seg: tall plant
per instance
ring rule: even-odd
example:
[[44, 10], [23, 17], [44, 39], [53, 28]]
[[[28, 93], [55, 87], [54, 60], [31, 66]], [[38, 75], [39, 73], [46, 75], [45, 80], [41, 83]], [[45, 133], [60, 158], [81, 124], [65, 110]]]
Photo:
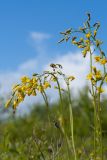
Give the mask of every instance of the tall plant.
[[83, 26], [78, 29], [75, 29], [71, 28], [65, 31], [60, 33], [63, 37], [59, 42], [60, 43], [64, 41], [69, 41], [74, 45], [81, 49], [82, 54], [84, 58], [89, 55], [90, 57], [90, 63], [89, 61], [90, 70], [87, 76], [87, 78], [90, 82], [90, 89], [89, 91], [91, 95], [93, 100], [94, 114], [94, 156], [94, 160], [96, 160], [99, 156], [102, 160], [104, 159], [103, 146], [102, 124], [102, 112], [101, 95], [104, 91], [103, 87], [107, 81], [107, 73], [106, 71], [107, 59], [105, 54], [101, 47], [101, 46], [103, 42], [97, 38], [97, 34], [100, 27], [100, 23], [98, 22], [97, 22], [92, 25], [91, 24], [91, 18], [90, 13], [87, 13], [87, 17], [88, 17], [86, 21], [83, 25]]

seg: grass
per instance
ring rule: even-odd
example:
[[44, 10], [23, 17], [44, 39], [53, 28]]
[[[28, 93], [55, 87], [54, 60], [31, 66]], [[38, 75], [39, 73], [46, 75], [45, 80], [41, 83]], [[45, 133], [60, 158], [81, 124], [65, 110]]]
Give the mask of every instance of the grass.
[[[32, 110], [29, 114], [23, 117], [15, 117], [11, 116], [7, 119], [5, 121], [1, 121], [0, 126], [0, 159], [3, 160], [9, 160], [7, 159], [14, 160], [39, 160], [44, 159], [48, 160], [52, 159], [59, 160], [65, 160], [67, 159], [74, 160], [73, 150], [72, 145], [70, 149], [66, 144], [66, 138], [61, 129], [61, 122], [64, 127], [67, 135], [71, 144], [72, 140], [70, 127], [69, 112], [69, 101], [65, 95], [63, 95], [64, 108], [63, 111], [63, 123], [60, 118], [58, 108], [60, 101], [56, 103], [52, 104], [50, 109], [51, 121], [50, 127], [47, 118], [47, 113], [45, 105], [35, 105]], [[72, 105], [74, 117], [74, 134], [76, 151], [78, 160], [84, 160], [82, 159], [89, 160], [93, 155], [93, 127], [94, 129], [93, 118], [94, 110], [88, 92], [87, 86], [82, 92], [80, 92], [79, 96], [72, 100]], [[103, 109], [103, 131], [104, 145], [105, 159], [107, 158], [106, 156], [107, 138], [106, 134], [107, 120], [107, 109]], [[105, 98], [102, 103], [103, 103], [105, 108], [107, 102]]]

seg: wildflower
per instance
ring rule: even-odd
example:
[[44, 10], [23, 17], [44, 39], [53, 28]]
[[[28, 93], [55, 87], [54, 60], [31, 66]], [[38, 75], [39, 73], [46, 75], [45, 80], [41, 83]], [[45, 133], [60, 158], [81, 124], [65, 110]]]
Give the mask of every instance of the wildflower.
[[103, 59], [100, 61], [100, 65], [101, 64], [103, 65], [107, 63], [107, 59]]
[[94, 30], [94, 38], [96, 36], [97, 32], [98, 31]]
[[26, 76], [25, 76], [21, 78], [21, 82], [23, 83], [27, 83], [30, 82], [30, 78]]
[[80, 45], [79, 44], [78, 48], [84, 48], [86, 46]]
[[32, 92], [32, 96], [36, 96], [36, 91], [34, 89]]
[[89, 45], [85, 48], [87, 52], [90, 51], [90, 46]]
[[87, 38], [85, 41], [86, 44], [89, 44], [90, 42]]
[[105, 90], [103, 88], [99, 87], [97, 87], [98, 94], [99, 93], [103, 93]]
[[14, 100], [13, 105], [13, 107], [15, 110], [18, 105], [18, 100]]
[[100, 62], [101, 58], [100, 56], [96, 56], [93, 58], [97, 61], [95, 62]]
[[43, 92], [44, 89], [42, 85], [39, 85], [37, 88], [39, 92]]
[[85, 48], [82, 52], [84, 58], [85, 58], [87, 53], [86, 49]]
[[101, 44], [103, 43], [99, 40], [96, 40], [96, 45], [97, 47]]
[[91, 36], [91, 33], [90, 32], [86, 34], [86, 38], [88, 38], [88, 40]]
[[49, 87], [51, 87], [50, 83], [46, 81], [45, 81], [43, 85], [43, 88], [46, 89]]
[[73, 39], [72, 44], [76, 44], [78, 43], [74, 40]]
[[83, 42], [85, 40], [82, 38], [80, 38], [80, 41]]
[[29, 97], [32, 93], [32, 89], [28, 89], [26, 92], [26, 93]]
[[96, 70], [95, 77], [97, 80], [101, 80], [102, 79], [102, 75], [100, 70], [98, 70], [97, 72]]
[[87, 79], [90, 80], [94, 79], [93, 78], [93, 74], [91, 73], [90, 73], [87, 75]]
[[20, 88], [22, 91], [23, 92], [25, 92], [27, 87], [24, 85]]

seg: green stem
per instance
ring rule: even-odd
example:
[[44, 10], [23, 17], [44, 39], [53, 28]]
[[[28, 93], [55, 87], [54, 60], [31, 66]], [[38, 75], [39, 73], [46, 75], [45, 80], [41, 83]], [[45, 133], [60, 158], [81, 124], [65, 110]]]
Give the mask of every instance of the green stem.
[[73, 115], [72, 107], [71, 96], [69, 84], [67, 84], [68, 91], [69, 101], [70, 104], [69, 105], [70, 119], [71, 135], [72, 141], [72, 145], [74, 154], [75, 160], [77, 160], [76, 149], [75, 150], [74, 136], [74, 128]]
[[101, 159], [103, 160], [103, 145], [102, 132], [102, 128], [101, 115], [101, 107], [100, 96], [100, 92], [98, 95], [98, 108], [99, 122], [99, 136], [100, 140], [101, 154]]
[[[49, 105], [47, 96], [44, 89], [41, 91], [41, 94], [44, 100], [46, 107], [48, 116], [48, 120], [51, 127], [51, 125], [50, 116]], [[41, 79], [39, 77], [40, 86], [43, 88], [41, 81]]]
[[[94, 159], [96, 160], [96, 143], [97, 135], [96, 137], [97, 123], [97, 113], [96, 108], [97, 110], [96, 100], [96, 96], [94, 91], [94, 87], [92, 81], [91, 82], [91, 87], [93, 99], [94, 109]], [[90, 50], [90, 71], [92, 74], [92, 54]]]

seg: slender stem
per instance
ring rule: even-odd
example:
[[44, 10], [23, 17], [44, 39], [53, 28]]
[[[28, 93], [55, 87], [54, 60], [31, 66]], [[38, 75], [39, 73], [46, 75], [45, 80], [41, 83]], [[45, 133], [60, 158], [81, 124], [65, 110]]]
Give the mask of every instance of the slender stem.
[[72, 107], [71, 96], [69, 84], [67, 84], [68, 91], [69, 101], [70, 104], [69, 105], [70, 119], [71, 135], [72, 141], [72, 145], [74, 154], [75, 160], [77, 160], [76, 149], [75, 150], [74, 136], [74, 128], [73, 115]]
[[46, 105], [48, 116], [48, 120], [51, 127], [50, 115], [49, 106], [49, 105], [47, 96], [44, 89], [43, 88], [40, 78], [39, 77], [40, 85], [42, 88], [41, 94], [43, 98]]
[[101, 107], [100, 96], [100, 92], [98, 95], [98, 110], [99, 114], [98, 112], [99, 116], [99, 130], [100, 142], [101, 152], [101, 156], [102, 160], [103, 160], [103, 144], [102, 133], [102, 129], [101, 116]]
[[[91, 80], [91, 87], [93, 99], [94, 109], [94, 159], [96, 160], [96, 141], [97, 137], [96, 137], [97, 123], [97, 113], [96, 108], [97, 110], [96, 100], [96, 96], [94, 90], [93, 84]], [[90, 71], [92, 74], [92, 54], [90, 49]]]

